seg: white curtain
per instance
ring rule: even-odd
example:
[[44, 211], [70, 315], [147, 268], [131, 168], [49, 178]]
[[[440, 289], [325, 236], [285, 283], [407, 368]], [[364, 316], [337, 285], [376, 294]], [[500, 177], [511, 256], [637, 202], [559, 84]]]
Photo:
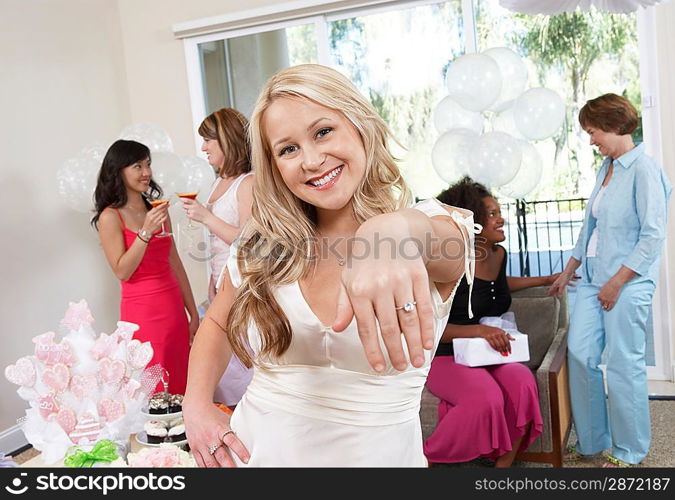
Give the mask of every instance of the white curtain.
[[500, 5], [515, 12], [529, 14], [556, 14], [564, 12], [572, 12], [578, 8], [584, 11], [588, 11], [592, 5], [598, 10], [615, 13], [626, 13], [635, 11], [639, 7], [649, 7], [663, 2], [665, 0], [499, 0]]

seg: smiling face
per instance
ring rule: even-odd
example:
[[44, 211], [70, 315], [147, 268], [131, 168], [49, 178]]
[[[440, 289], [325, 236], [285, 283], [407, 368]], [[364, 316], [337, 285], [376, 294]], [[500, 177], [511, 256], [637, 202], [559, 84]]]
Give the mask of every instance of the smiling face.
[[218, 140], [207, 137], [203, 137], [203, 141], [201, 150], [207, 154], [208, 163], [212, 166], [218, 174], [224, 165], [225, 160], [225, 156], [219, 144]]
[[607, 132], [597, 127], [591, 125], [585, 126], [585, 130], [589, 135], [589, 139], [590, 145], [597, 147], [599, 152], [604, 156], [608, 156], [614, 158], [620, 157], [619, 149], [622, 138], [623, 137], [613, 132]]
[[505, 240], [504, 228], [504, 220], [501, 214], [500, 206], [496, 199], [492, 197], [486, 197], [482, 199], [484, 206], [486, 216], [484, 221], [481, 221], [483, 228], [480, 234], [485, 239], [488, 244], [495, 244]]
[[127, 190], [142, 193], [146, 192], [148, 190], [152, 177], [151, 162], [149, 158], [146, 158], [123, 168], [121, 172], [123, 182]]
[[275, 100], [265, 111], [262, 122], [267, 142], [275, 166], [289, 190], [297, 197], [321, 210], [341, 210], [349, 206], [353, 196], [366, 172], [366, 155], [362, 139], [353, 124], [341, 113], [306, 99], [281, 97]]

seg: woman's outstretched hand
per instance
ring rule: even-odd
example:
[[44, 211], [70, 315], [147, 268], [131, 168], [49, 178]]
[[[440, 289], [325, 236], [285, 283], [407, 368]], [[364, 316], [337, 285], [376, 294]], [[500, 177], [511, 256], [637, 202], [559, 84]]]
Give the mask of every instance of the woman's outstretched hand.
[[434, 318], [427, 270], [418, 246], [411, 238], [405, 221], [391, 217], [377, 226], [364, 223], [356, 234], [356, 238], [346, 266], [342, 272], [337, 314], [333, 327], [336, 332], [344, 331], [355, 316], [360, 338], [370, 365], [379, 372], [385, 369], [386, 361], [380, 346], [380, 333], [392, 367], [401, 371], [409, 367], [402, 341], [403, 333], [412, 365], [420, 368], [425, 362], [424, 349], [432, 349], [434, 344]]
[[547, 292], [549, 296], [555, 295], [559, 297], [563, 294], [567, 287], [568, 286], [574, 287], [576, 282], [579, 278], [579, 276], [573, 273], [571, 274], [565, 272], [561, 272], [556, 275], [552, 275], [551, 278], [555, 278], [549, 288]]
[[249, 459], [249, 452], [231, 429], [230, 424], [230, 416], [225, 413], [212, 404], [198, 405], [193, 405], [184, 400], [183, 414], [186, 430], [186, 435], [193, 455], [199, 467], [236, 467], [229, 452], [234, 452], [242, 462], [247, 463]]

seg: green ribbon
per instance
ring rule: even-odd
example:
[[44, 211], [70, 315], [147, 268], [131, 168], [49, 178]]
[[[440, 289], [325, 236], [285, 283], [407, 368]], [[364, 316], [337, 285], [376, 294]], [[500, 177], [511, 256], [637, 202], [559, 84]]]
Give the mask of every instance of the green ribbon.
[[65, 457], [64, 462], [65, 466], [78, 468], [87, 467], [91, 467], [97, 462], [111, 462], [119, 457], [116, 444], [109, 440], [106, 439], [98, 441], [91, 451], [85, 451], [78, 447], [71, 453]]

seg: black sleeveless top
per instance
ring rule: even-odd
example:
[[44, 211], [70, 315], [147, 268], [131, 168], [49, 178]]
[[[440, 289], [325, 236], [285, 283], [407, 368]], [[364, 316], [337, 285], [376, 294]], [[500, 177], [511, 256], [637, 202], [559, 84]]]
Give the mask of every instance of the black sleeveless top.
[[[468, 314], [469, 287], [465, 277], [463, 277], [454, 297], [448, 321], [449, 324], [463, 325], [478, 324], [481, 318], [487, 316], [499, 316], [508, 311], [511, 304], [511, 296], [506, 277], [506, 250], [500, 246], [505, 252], [498, 276], [494, 282], [475, 278], [471, 299], [473, 318], [469, 319]], [[436, 352], [436, 356], [449, 356], [454, 354], [452, 340], [448, 343], [440, 343]]]

